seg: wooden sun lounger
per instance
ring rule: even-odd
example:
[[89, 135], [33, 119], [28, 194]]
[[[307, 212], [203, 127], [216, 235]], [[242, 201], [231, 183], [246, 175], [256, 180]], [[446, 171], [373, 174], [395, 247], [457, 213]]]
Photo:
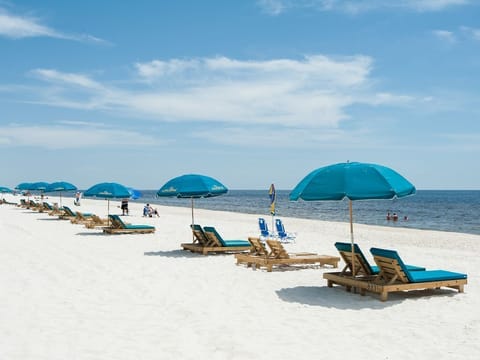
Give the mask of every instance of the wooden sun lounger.
[[92, 214], [92, 216], [87, 218], [87, 220], [84, 224], [86, 228], [92, 229], [96, 227], [104, 227], [109, 225], [109, 223], [108, 219], [103, 219], [98, 216], [94, 214]]
[[197, 239], [199, 243], [191, 243], [181, 244], [184, 250], [200, 253], [204, 255], [208, 255], [208, 253], [234, 253], [250, 251], [251, 245], [248, 241], [242, 240], [224, 240], [216, 230], [214, 227], [204, 227], [203, 232], [206, 238], [207, 239], [203, 239], [203, 236], [198, 234], [199, 232], [198, 228], [193, 230], [195, 235], [200, 235]]
[[358, 276], [356, 277], [342, 273], [324, 273], [323, 276], [327, 281], [328, 287], [333, 287], [334, 284], [345, 286], [348, 292], [354, 289], [359, 291], [361, 295], [365, 295], [366, 291], [378, 293], [381, 301], [386, 301], [390, 292], [396, 292], [423, 289], [438, 289], [442, 287], [446, 287], [456, 289], [461, 293], [464, 291], [464, 287], [467, 283], [467, 275], [459, 273], [441, 270], [436, 270], [412, 271], [408, 270], [396, 251], [382, 249], [372, 248], [371, 251], [375, 261], [380, 269], [379, 275]]
[[[342, 273], [348, 273], [351, 277], [352, 270], [354, 267], [356, 276], [361, 275], [374, 275], [378, 274], [380, 270], [377, 266], [371, 266], [364, 255], [360, 247], [356, 243], [353, 245], [354, 253], [352, 257], [352, 244], [343, 242], [336, 242], [335, 246], [346, 265], [342, 270]], [[408, 270], [412, 271], [427, 270], [423, 267], [413, 265], [406, 265]]]
[[[329, 255], [321, 255], [314, 253], [309, 253], [305, 252], [301, 253], [288, 253], [285, 249], [280, 241], [276, 240], [266, 240], [267, 243], [271, 250], [266, 256], [264, 254], [260, 255], [256, 254], [245, 254], [245, 256], [236, 255], [237, 264], [243, 263], [247, 264], [247, 267], [254, 265], [259, 268], [264, 267], [271, 273], [273, 266], [286, 265], [303, 265], [308, 264], [312, 265], [317, 264], [321, 266], [329, 265], [336, 268], [341, 258]], [[255, 237], [252, 242], [256, 242]]]
[[104, 233], [113, 234], [142, 234], [151, 233], [155, 232], [155, 227], [148, 225], [134, 225], [127, 223], [123, 222], [118, 215], [109, 215], [110, 221], [110, 226], [102, 228]]

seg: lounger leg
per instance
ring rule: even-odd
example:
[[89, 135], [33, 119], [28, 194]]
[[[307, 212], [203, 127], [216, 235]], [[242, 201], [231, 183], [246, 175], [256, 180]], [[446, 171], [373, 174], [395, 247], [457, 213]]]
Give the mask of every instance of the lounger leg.
[[327, 286], [331, 288], [333, 287], [333, 282], [331, 280], [327, 280]]
[[380, 293], [380, 300], [382, 301], [386, 301], [388, 297], [388, 292], [384, 291]]

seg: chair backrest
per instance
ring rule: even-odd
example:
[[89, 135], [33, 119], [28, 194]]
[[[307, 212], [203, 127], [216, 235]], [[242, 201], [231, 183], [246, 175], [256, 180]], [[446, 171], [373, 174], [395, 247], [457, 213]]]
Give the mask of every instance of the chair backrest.
[[282, 237], [287, 237], [287, 234], [284, 227], [283, 223], [281, 219], [276, 219], [275, 222], [277, 232], [279, 237], [284, 238]]
[[380, 270], [379, 276], [385, 283], [390, 284], [399, 281], [403, 283], [408, 283], [413, 281], [407, 268], [398, 254], [395, 250], [391, 250], [375, 248], [371, 248], [370, 251], [372, 254], [376, 263]]
[[291, 257], [289, 255], [281, 243], [277, 240], [266, 240], [267, 243], [271, 250], [269, 257], [277, 259], [287, 259]]
[[72, 211], [69, 207], [65, 206], [63, 206], [65, 212], [67, 216], [76, 216], [76, 213]]
[[226, 247], [227, 245], [223, 239], [214, 227], [204, 227], [204, 232], [207, 237], [210, 241], [211, 244], [212, 242], [215, 246], [222, 247]]
[[50, 210], [54, 210], [53, 206], [50, 204], [46, 202], [43, 202], [43, 207], [46, 209]]
[[252, 253], [253, 253], [258, 256], [264, 256], [264, 257], [268, 256], [268, 251], [264, 244], [261, 242], [259, 238], [255, 237], [249, 237], [248, 240], [251, 243], [252, 247]]
[[270, 233], [269, 232], [267, 224], [264, 218], [259, 218], [258, 220], [260, 231], [262, 236], [269, 236]]
[[195, 239], [197, 240], [199, 244], [203, 246], [207, 246], [209, 242], [209, 240], [207, 236], [204, 232], [201, 226], [197, 224], [191, 224], [190, 226], [194, 235]]
[[109, 215], [110, 221], [111, 224], [109, 225], [113, 228], [119, 228], [123, 229], [126, 228], [126, 225], [118, 215]]
[[[354, 244], [354, 252], [353, 261], [355, 261], [354, 267], [355, 269], [355, 275], [363, 274], [366, 275], [373, 275], [374, 272], [371, 266], [368, 262], [360, 248], [357, 244]], [[348, 268], [351, 272], [353, 268], [352, 261], [352, 248], [351, 243], [340, 242], [336, 242], [335, 245], [346, 265], [342, 272], [344, 273]]]

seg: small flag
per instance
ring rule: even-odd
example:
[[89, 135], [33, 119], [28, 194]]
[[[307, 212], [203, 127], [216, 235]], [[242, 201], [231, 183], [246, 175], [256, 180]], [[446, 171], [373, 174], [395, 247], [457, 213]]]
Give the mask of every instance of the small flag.
[[270, 207], [270, 211], [271, 215], [275, 215], [275, 206], [276, 196], [275, 187], [273, 183], [272, 183], [269, 189]]

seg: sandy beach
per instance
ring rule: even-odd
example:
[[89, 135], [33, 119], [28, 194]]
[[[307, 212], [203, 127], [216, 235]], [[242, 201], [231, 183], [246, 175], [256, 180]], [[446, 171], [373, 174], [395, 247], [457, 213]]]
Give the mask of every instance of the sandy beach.
[[[283, 268], [268, 272], [236, 265], [233, 255], [199, 255], [181, 250], [180, 243], [191, 241], [190, 208], [157, 206], [160, 218], [142, 218], [142, 204], [130, 203], [130, 214], [123, 219], [134, 224], [150, 224], [156, 227], [155, 234], [135, 235], [104, 235], [100, 229], [89, 229], [49, 215], [5, 204], [0, 205], [0, 359], [10, 360], [43, 359], [54, 360], [147, 359], [288, 359], [341, 358], [380, 359], [474, 359], [480, 357], [480, 300], [478, 259], [480, 236], [465, 234], [370, 226], [355, 224], [355, 240], [369, 257], [368, 249], [373, 246], [397, 250], [406, 262], [426, 267], [468, 273], [468, 283], [463, 294], [447, 289], [390, 294], [387, 302], [381, 302], [375, 294], [360, 295], [346, 292], [342, 287], [328, 288], [322, 274], [333, 269], [326, 267]], [[349, 228], [346, 222], [329, 222], [282, 217], [287, 230], [297, 232], [297, 243], [285, 245], [290, 252], [307, 251], [338, 256], [333, 244], [337, 241], [349, 241]], [[225, 239], [245, 239], [258, 234], [257, 215], [195, 209], [196, 224], [215, 226]], [[107, 216], [107, 201], [83, 199], [80, 207], [73, 207], [73, 199], [67, 198], [62, 202], [75, 210]], [[110, 213], [121, 214], [119, 200], [110, 203]], [[18, 201], [19, 197], [4, 195], [6, 201]], [[49, 196], [48, 202], [59, 202], [57, 197]]]

